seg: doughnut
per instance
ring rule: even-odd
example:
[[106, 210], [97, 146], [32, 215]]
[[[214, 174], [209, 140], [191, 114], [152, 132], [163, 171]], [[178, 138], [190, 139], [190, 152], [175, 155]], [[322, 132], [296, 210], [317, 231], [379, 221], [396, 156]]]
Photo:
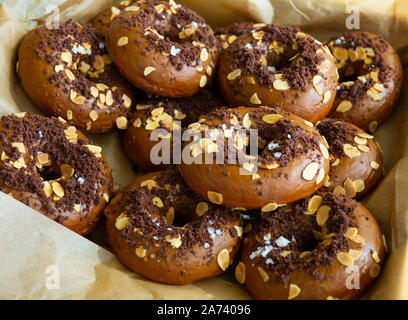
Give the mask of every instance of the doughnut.
[[[100, 13], [96, 16], [95, 16], [92, 22], [93, 27], [96, 29], [105, 37], [108, 32], [109, 28], [111, 21], [112, 21], [117, 18], [121, 11], [123, 10], [130, 5], [133, 1], [127, 0], [123, 1], [122, 1], [118, 4], [110, 7], [106, 9]], [[139, 1], [135, 1], [133, 2], [137, 2]]]
[[223, 50], [219, 60], [218, 79], [220, 92], [230, 106], [258, 106], [262, 105], [273, 106], [278, 103], [283, 105], [285, 110], [314, 123], [323, 118], [330, 110], [335, 97], [337, 82], [337, 76], [334, 61], [328, 48], [310, 36], [293, 27], [281, 27], [274, 24], [254, 24], [253, 29], [248, 35], [244, 33], [229, 45], [227, 49]]
[[386, 254], [385, 240], [375, 219], [365, 207], [347, 196], [319, 192], [313, 195], [281, 208], [271, 214], [262, 214], [257, 223], [252, 223], [252, 228], [243, 241], [240, 259], [235, 271], [236, 280], [245, 286], [255, 299], [269, 300], [304, 299], [308, 300], [339, 299], [353, 299], [362, 295], [380, 273]]
[[62, 118], [57, 119], [22, 112], [13, 115], [3, 116], [0, 121], [0, 190], [53, 220], [81, 235], [87, 234], [94, 230], [100, 219], [102, 211], [108, 202], [112, 192], [112, 178], [110, 168], [101, 154], [101, 148], [93, 144], [78, 130], [73, 126], [68, 125]]
[[68, 20], [55, 29], [50, 29], [43, 27], [32, 30], [25, 36], [19, 46], [17, 70], [23, 88], [32, 101], [48, 115], [59, 116], [69, 121], [69, 123], [83, 130], [93, 133], [106, 132], [113, 128], [116, 121], [119, 127], [130, 109], [133, 97], [133, 90], [128, 82], [122, 77], [106, 52], [104, 40], [101, 34], [91, 26], [84, 26]]
[[387, 119], [395, 107], [401, 91], [403, 75], [402, 65], [398, 55], [391, 45], [387, 43], [381, 35], [365, 32], [347, 32], [332, 39], [327, 45], [334, 55], [340, 78], [335, 101], [330, 113], [331, 117], [340, 118], [352, 123], [364, 130], [374, 131], [378, 125]]
[[202, 279], [215, 276], [226, 270], [233, 261], [238, 249], [243, 232], [241, 225], [239, 212], [205, 202], [195, 195], [186, 185], [178, 172], [175, 168], [170, 168], [164, 171], [153, 172], [139, 177], [117, 194], [105, 210], [107, 238], [110, 246], [123, 264], [140, 275], [157, 282], [178, 285], [187, 284]]
[[176, 4], [173, 0], [166, 2], [153, 0], [147, 2], [129, 6], [120, 13], [118, 17], [111, 22], [106, 39], [106, 45], [112, 59], [129, 81], [138, 88], [148, 93], [173, 98], [190, 97], [210, 83], [215, 73], [215, 68], [218, 58], [218, 51], [214, 34], [210, 27], [205, 23], [204, 19], [191, 10]]
[[[325, 177], [329, 170], [329, 158], [328, 147], [321, 136], [311, 123], [293, 114], [282, 112], [278, 108], [266, 107], [241, 107], [223, 110], [218, 109], [201, 118], [198, 122], [188, 125], [192, 132], [198, 135], [191, 141], [187, 141], [183, 146], [183, 154], [189, 153], [192, 159], [183, 156], [179, 169], [186, 182], [193, 191], [203, 198], [215, 203], [235, 208], [256, 209], [260, 208], [266, 212], [276, 209], [280, 205], [286, 204], [310, 195], [323, 185]], [[258, 132], [258, 139], [252, 138], [250, 129], [254, 132]], [[248, 153], [248, 148], [256, 150]], [[205, 161], [209, 155], [211, 161]], [[240, 133], [245, 133], [246, 137]]]
[[[145, 100], [136, 105], [135, 111], [131, 114], [128, 128], [123, 135], [123, 142], [124, 148], [130, 160], [145, 172], [162, 170], [166, 168], [169, 164], [153, 164], [150, 153], [156, 144], [158, 139], [151, 138], [151, 133], [157, 128], [161, 128], [168, 131], [162, 135], [172, 139], [173, 130], [183, 129], [189, 124], [198, 120], [201, 114], [205, 114], [216, 108], [223, 105], [222, 100], [205, 88], [192, 97], [174, 99], [155, 96]], [[178, 128], [172, 121], [181, 121], [181, 128]], [[172, 146], [168, 153], [172, 164]]]
[[381, 179], [383, 174], [383, 159], [382, 152], [378, 144], [373, 141], [373, 136], [360, 129], [356, 126], [341, 119], [333, 119], [327, 118], [318, 123], [316, 127], [320, 134], [327, 139], [329, 147], [329, 152], [331, 156], [329, 173], [321, 190], [336, 193], [345, 193], [349, 196], [357, 199], [362, 197], [367, 194], [377, 186]]

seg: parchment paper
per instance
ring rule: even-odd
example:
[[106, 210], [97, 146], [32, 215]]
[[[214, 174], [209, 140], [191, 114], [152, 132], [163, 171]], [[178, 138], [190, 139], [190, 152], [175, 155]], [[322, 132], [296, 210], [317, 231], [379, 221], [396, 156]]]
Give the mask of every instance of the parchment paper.
[[[88, 237], [81, 237], [4, 194], [0, 193], [0, 299], [248, 299], [248, 294], [234, 281], [232, 269], [224, 275], [185, 286], [173, 286], [154, 283], [139, 276], [123, 267], [113, 254], [106, 249], [102, 227]], [[204, 16], [213, 27], [223, 26], [235, 21], [252, 20], [260, 22], [275, 22], [282, 25], [298, 25], [321, 40], [325, 40], [332, 35], [346, 31], [347, 5], [360, 7], [360, 29], [383, 34], [398, 50], [405, 67], [408, 61], [408, 2], [403, 0], [388, 1], [380, 0], [325, 0], [182, 0], [181, 2]], [[384, 269], [377, 281], [364, 298], [377, 299], [408, 299], [408, 138], [407, 125], [408, 111], [407, 80], [396, 112], [376, 131], [375, 138], [380, 144], [384, 153], [385, 177], [380, 186], [363, 201], [375, 216], [386, 236], [390, 253]], [[111, 0], [7, 0], [0, 7], [0, 115], [21, 111], [41, 113], [39, 109], [32, 104], [23, 91], [15, 74], [16, 52], [19, 41], [29, 29], [42, 24], [53, 10], [53, 5], [58, 5], [63, 20], [70, 18], [85, 23], [100, 11], [115, 2]], [[112, 167], [115, 183], [123, 186], [130, 182], [135, 175], [122, 149], [119, 132], [90, 136], [94, 141], [103, 147], [103, 153]]]

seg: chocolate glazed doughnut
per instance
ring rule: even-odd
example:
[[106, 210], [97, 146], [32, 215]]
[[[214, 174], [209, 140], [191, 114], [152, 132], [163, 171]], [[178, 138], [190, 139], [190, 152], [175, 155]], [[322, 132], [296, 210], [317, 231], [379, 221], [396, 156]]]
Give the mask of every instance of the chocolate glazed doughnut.
[[102, 212], [108, 201], [111, 194], [112, 184], [112, 178], [110, 168], [101, 154], [101, 148], [92, 144], [86, 137], [73, 126], [69, 126], [63, 119], [49, 118], [32, 114], [19, 113], [14, 115], [4, 116], [0, 119], [0, 190], [43, 214], [49, 218], [82, 235], [88, 234], [96, 227]]
[[335, 193], [345, 193], [351, 197], [361, 198], [375, 188], [382, 178], [383, 172], [383, 159], [382, 152], [378, 144], [373, 141], [373, 137], [354, 125], [339, 119], [324, 119], [316, 126], [322, 136], [326, 138], [329, 146], [329, 152], [331, 156], [330, 167], [329, 173], [321, 190], [324, 191], [332, 191]]
[[402, 66], [398, 55], [391, 45], [386, 42], [382, 36], [366, 32], [348, 32], [332, 39], [327, 45], [335, 56], [340, 78], [336, 98], [330, 113], [331, 117], [340, 118], [352, 123], [365, 130], [369, 129], [373, 132], [378, 125], [390, 116], [395, 107], [401, 91], [403, 75]]
[[106, 40], [108, 50], [113, 60], [128, 80], [137, 87], [149, 93], [174, 98], [186, 97], [191, 96], [211, 82], [218, 57], [218, 53], [215, 37], [210, 27], [205, 23], [204, 19], [189, 9], [176, 5], [174, 1], [165, 2], [152, 0], [147, 2], [129, 6], [115, 19], [111, 22]]
[[282, 104], [285, 111], [291, 112], [313, 123], [321, 119], [329, 112], [334, 100], [337, 84], [337, 75], [334, 60], [328, 48], [310, 36], [301, 32], [296, 28], [282, 27], [272, 24], [267, 25], [255, 24], [249, 34], [243, 34], [236, 39], [221, 54], [218, 71], [218, 79], [220, 90], [225, 100], [231, 105], [257, 106], [262, 105], [272, 106], [277, 103]]
[[[274, 210], [280, 205], [289, 203], [311, 194], [323, 185], [324, 179], [329, 169], [329, 154], [325, 142], [312, 123], [302, 119], [295, 115], [283, 112], [278, 109], [266, 107], [254, 108], [239, 107], [234, 109], [220, 110], [215, 110], [195, 123], [190, 124], [189, 128], [198, 135], [192, 142], [186, 142], [183, 147], [183, 154], [189, 153], [193, 161], [186, 161], [187, 157], [183, 155], [181, 164], [179, 168], [183, 177], [192, 190], [203, 198], [215, 203], [233, 207], [252, 209], [262, 208], [264, 212]], [[246, 143], [251, 140], [250, 129], [257, 130], [258, 134], [258, 141]], [[247, 154], [252, 143], [257, 144], [255, 148], [258, 154]], [[246, 138], [236, 130], [242, 130], [246, 134]], [[206, 161], [209, 154], [212, 161]]]
[[125, 120], [124, 115], [130, 111], [133, 96], [130, 84], [121, 76], [104, 49], [105, 44], [102, 36], [97, 30], [90, 26], [83, 26], [68, 20], [56, 29], [49, 29], [45, 27], [34, 29], [25, 36], [19, 46], [17, 70], [22, 85], [25, 91], [35, 104], [48, 114], [60, 116], [76, 126], [89, 132], [96, 133], [109, 131], [114, 126], [116, 121], [120, 124]]
[[[198, 120], [200, 116], [209, 112], [214, 109], [223, 105], [223, 101], [219, 97], [205, 88], [192, 97], [177, 99], [163, 98], [156, 96], [145, 100], [136, 105], [136, 109], [130, 117], [130, 124], [123, 135], [123, 143], [125, 151], [132, 162], [145, 172], [161, 170], [165, 169], [172, 161], [172, 138], [173, 130], [183, 129], [189, 124]], [[168, 153], [170, 162], [166, 164], [153, 164], [150, 152], [158, 142], [151, 139], [152, 131], [158, 128], [161, 128], [167, 131], [159, 141], [162, 139], [170, 139], [170, 149]], [[181, 128], [176, 128], [174, 121], [181, 121]]]
[[223, 207], [204, 202], [193, 193], [186, 185], [177, 170], [173, 169], [151, 173], [139, 177], [114, 197], [109, 206], [105, 209], [107, 238], [111, 247], [123, 264], [129, 268], [145, 277], [158, 282], [179, 285], [190, 283], [202, 279], [215, 276], [226, 270], [232, 262], [237, 252], [242, 232], [239, 213]]
[[264, 214], [257, 223], [252, 223], [252, 229], [244, 239], [242, 248], [241, 259], [236, 268], [235, 275], [239, 283], [244, 284], [254, 299], [272, 299], [276, 300], [297, 299], [353, 299], [362, 295], [379, 274], [386, 255], [385, 239], [380, 230], [376, 221], [369, 211], [359, 203], [346, 196], [329, 193], [318, 193], [277, 210], [270, 214]]

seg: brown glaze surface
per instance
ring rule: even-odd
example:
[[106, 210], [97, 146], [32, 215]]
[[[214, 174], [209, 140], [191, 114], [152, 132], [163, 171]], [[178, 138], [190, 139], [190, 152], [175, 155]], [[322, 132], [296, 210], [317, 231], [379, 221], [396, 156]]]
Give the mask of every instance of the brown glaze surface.
[[177, 7], [174, 2], [169, 3], [162, 1], [150, 1], [142, 4], [136, 4], [138, 9], [130, 10], [134, 6], [130, 6], [111, 22], [106, 39], [108, 50], [113, 60], [127, 79], [137, 87], [149, 93], [174, 98], [187, 97], [191, 96], [210, 83], [213, 76], [218, 57], [218, 52], [215, 38], [212, 31], [202, 18], [190, 10], [183, 7]]
[[[402, 66], [398, 55], [391, 45], [386, 42], [382, 36], [366, 32], [354, 32], [340, 35], [328, 43], [328, 46], [333, 53], [338, 67], [340, 76], [338, 92], [330, 114], [331, 117], [340, 118], [352, 123], [364, 130], [375, 130], [376, 126], [386, 120], [391, 114], [395, 107], [401, 91], [403, 76]], [[352, 103], [350, 107], [344, 109], [344, 101]]]
[[339, 119], [323, 119], [316, 127], [327, 140], [329, 145], [329, 152], [331, 152], [331, 162], [329, 174], [325, 183], [321, 190], [332, 192], [338, 186], [336, 192], [345, 192], [350, 196], [358, 199], [363, 197], [375, 188], [381, 180], [383, 173], [383, 159], [382, 152], [379, 146], [373, 139], [373, 137], [354, 125]]
[[[190, 283], [202, 279], [215, 276], [225, 271], [232, 262], [237, 252], [242, 234], [239, 214], [233, 212], [228, 209], [202, 201], [189, 190], [176, 170], [171, 170], [150, 173], [136, 178], [131, 184], [119, 192], [112, 200], [109, 206], [105, 209], [107, 238], [111, 247], [121, 261], [129, 268], [145, 277], [158, 282], [179, 285]], [[153, 204], [154, 199], [159, 197], [162, 203]], [[154, 184], [142, 187], [144, 180]], [[207, 211], [199, 209], [200, 204], [208, 207]]]
[[[0, 121], [0, 134], [1, 138], [0, 149], [1, 158], [0, 163], [0, 190], [43, 214], [75, 232], [84, 235], [94, 230], [107, 203], [111, 194], [112, 182], [111, 171], [105, 159], [101, 156], [99, 147], [94, 146], [80, 131], [60, 120], [53, 118], [48, 118], [37, 115], [20, 113], [14, 116], [3, 117]], [[41, 163], [38, 157], [40, 155], [45, 156], [49, 161]], [[69, 136], [67, 129], [74, 129]], [[88, 145], [97, 149], [88, 149]], [[19, 159], [23, 159], [19, 166]], [[64, 165], [66, 170], [62, 171]]]
[[[222, 128], [224, 124], [228, 130], [232, 128], [244, 128], [243, 117], [248, 114], [252, 124], [248, 128], [259, 130], [260, 139], [269, 139], [262, 142], [263, 146], [259, 145], [258, 172], [244, 170], [242, 166], [250, 160], [244, 155], [239, 165], [226, 163], [218, 164], [214, 161], [206, 165], [202, 156], [204, 152], [192, 157], [194, 161], [201, 160], [202, 164], [195, 162], [188, 164], [184, 162], [178, 167], [183, 177], [192, 190], [205, 199], [209, 199], [209, 192], [221, 195], [221, 204], [232, 207], [242, 207], [248, 209], [254, 209], [263, 207], [267, 205], [279, 205], [286, 204], [307, 196], [317, 190], [323, 183], [329, 168], [329, 161], [327, 149], [324, 141], [312, 124], [292, 114], [285, 113], [273, 108], [251, 108], [241, 107], [212, 113], [200, 121], [202, 126], [197, 129], [200, 133], [209, 128]], [[279, 149], [269, 150], [267, 146], [272, 143], [291, 145], [291, 138], [296, 146], [286, 152]], [[283, 116], [276, 124], [269, 124], [264, 121], [263, 117], [270, 114]], [[311, 177], [306, 180], [302, 176], [306, 167], [313, 162], [316, 164]], [[286, 129], [296, 132], [296, 136], [290, 138], [286, 136]], [[184, 144], [184, 150], [195, 149], [195, 144]], [[282, 154], [280, 159], [273, 158], [273, 154], [278, 151]], [[279, 161], [285, 158], [287, 162], [279, 166]], [[322, 153], [321, 148], [325, 149], [325, 157]], [[276, 133], [281, 136], [270, 137]], [[190, 128], [196, 126], [192, 124]]]
[[48, 29], [44, 27], [33, 30], [25, 36], [19, 46], [17, 72], [24, 90], [36, 105], [49, 115], [60, 116], [79, 128], [93, 133], [106, 132], [113, 128], [117, 118], [123, 116], [130, 111], [133, 95], [131, 86], [120, 74], [110, 59], [106, 52], [102, 35], [96, 30], [89, 26], [82, 26], [71, 21], [59, 25], [59, 29]]
[[[310, 197], [295, 203], [293, 209], [285, 207], [277, 210], [287, 210], [282, 214], [287, 216], [287, 221], [272, 218], [274, 214], [280, 216], [277, 212], [271, 213], [271, 217], [257, 221], [264, 225], [262, 234], [257, 234], [259, 227], [253, 222], [253, 228], [246, 237], [243, 242], [242, 250], [237, 279], [246, 286], [252, 296], [256, 299], [271, 299], [275, 300], [298, 299], [319, 300], [332, 299], [353, 299], [361, 296], [375, 280], [384, 262], [386, 253], [381, 232], [375, 219], [365, 207], [347, 197], [332, 195], [337, 204], [327, 200], [327, 196], [320, 194], [323, 199], [322, 205], [331, 206], [330, 216], [324, 226], [319, 226], [316, 222], [316, 214], [310, 215], [304, 214], [301, 209], [306, 207]], [[357, 238], [344, 236], [349, 228], [356, 228]], [[312, 230], [325, 233], [325, 237], [313, 240], [314, 236]], [[348, 261], [349, 265], [343, 265], [348, 260], [341, 257], [344, 253], [351, 254], [354, 258]], [[303, 228], [302, 234], [292, 238], [290, 232], [296, 233]], [[286, 239], [284, 243], [277, 244], [276, 240], [282, 236]], [[359, 285], [358, 289], [352, 285]], [[265, 232], [270, 233], [265, 236]], [[297, 228], [296, 223], [300, 224]]]
[[285, 111], [291, 112], [311, 122], [315, 122], [321, 119], [329, 112], [334, 101], [337, 83], [337, 76], [333, 58], [327, 48], [310, 36], [289, 27], [279, 27], [275, 25], [267, 25], [257, 24], [254, 28], [255, 32], [248, 34], [244, 33], [235, 40], [222, 52], [218, 70], [218, 79], [220, 91], [230, 106], [256, 106], [263, 105], [272, 106], [278, 103], [282, 104]]

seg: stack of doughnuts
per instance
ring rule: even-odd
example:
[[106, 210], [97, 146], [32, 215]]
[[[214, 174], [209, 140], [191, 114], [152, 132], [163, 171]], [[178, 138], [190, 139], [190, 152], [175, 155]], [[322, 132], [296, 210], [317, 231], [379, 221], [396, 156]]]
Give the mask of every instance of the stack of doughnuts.
[[[394, 49], [379, 35], [364, 32], [344, 33], [324, 43], [294, 27], [249, 22], [237, 23], [213, 31], [200, 15], [172, 1], [141, 0], [121, 2], [96, 15], [91, 26], [65, 21], [56, 29], [39, 28], [30, 31], [22, 41], [18, 51], [17, 72], [26, 93], [47, 116], [22, 113], [2, 117], [0, 121], [0, 190], [83, 236], [95, 229], [103, 211], [108, 244], [121, 262], [136, 273], [156, 282], [181, 285], [216, 276], [230, 269], [255, 299], [352, 299], [360, 297], [378, 277], [386, 259], [387, 245], [375, 218], [358, 200], [372, 191], [380, 182], [383, 175], [382, 149], [374, 140], [373, 131], [389, 116], [396, 105], [402, 85], [402, 66]], [[80, 132], [103, 133], [116, 128], [122, 130], [123, 147], [132, 163], [144, 173], [120, 190], [113, 186], [111, 172], [98, 147]], [[158, 158], [153, 156], [162, 145], [167, 145]]]

